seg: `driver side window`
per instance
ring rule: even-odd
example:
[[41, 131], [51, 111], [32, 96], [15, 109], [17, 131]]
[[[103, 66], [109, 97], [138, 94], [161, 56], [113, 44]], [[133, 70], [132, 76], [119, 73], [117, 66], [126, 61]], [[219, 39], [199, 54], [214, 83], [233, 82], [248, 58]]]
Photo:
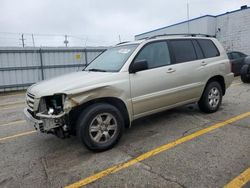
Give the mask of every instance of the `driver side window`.
[[146, 45], [139, 53], [135, 60], [135, 61], [139, 61], [146, 60], [148, 64], [148, 69], [159, 67], [171, 64], [171, 61], [169, 51], [167, 44], [167, 42], [162, 41], [160, 42], [156, 42]]

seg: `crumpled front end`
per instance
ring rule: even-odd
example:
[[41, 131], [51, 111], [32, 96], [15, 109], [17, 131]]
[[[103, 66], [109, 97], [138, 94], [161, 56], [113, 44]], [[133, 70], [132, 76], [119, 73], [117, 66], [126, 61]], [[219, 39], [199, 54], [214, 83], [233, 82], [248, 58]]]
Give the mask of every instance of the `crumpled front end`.
[[29, 122], [38, 130], [45, 133], [51, 133], [60, 137], [64, 137], [70, 134], [75, 134], [75, 123], [82, 107], [89, 102], [105, 98], [114, 98], [122, 100], [128, 110], [129, 119], [131, 119], [132, 109], [131, 102], [129, 98], [130, 94], [129, 80], [127, 72], [121, 73], [108, 73], [86, 72], [78, 72], [38, 83], [28, 88], [26, 98], [27, 108], [24, 109], [24, 113]]
[[54, 134], [60, 137], [64, 137], [69, 135], [69, 129], [68, 114], [64, 109], [64, 104], [66, 99], [66, 95], [64, 94], [58, 94], [51, 96], [47, 96], [40, 98], [36, 98], [32, 93], [28, 92], [27, 92], [26, 96], [26, 100], [27, 106], [24, 110], [24, 112], [27, 122], [32, 125], [35, 129], [41, 131], [39, 132]]

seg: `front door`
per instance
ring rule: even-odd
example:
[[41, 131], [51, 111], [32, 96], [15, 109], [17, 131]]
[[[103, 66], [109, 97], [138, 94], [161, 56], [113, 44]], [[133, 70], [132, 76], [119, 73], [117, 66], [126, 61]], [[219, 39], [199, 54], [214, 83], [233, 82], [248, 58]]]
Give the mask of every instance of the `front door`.
[[166, 41], [156, 42], [150, 43], [143, 47], [143, 48], [139, 53], [133, 62], [137, 61], [146, 60], [148, 64], [148, 69], [143, 71], [138, 72], [134, 74], [130, 74], [131, 92], [134, 113], [135, 117], [142, 115], [147, 112], [153, 111], [157, 109], [161, 108], [167, 105], [169, 101], [166, 97], [166, 93], [168, 89], [176, 87], [176, 84], [172, 78], [173, 78], [176, 73], [176, 71], [171, 63], [171, 60], [167, 43]]

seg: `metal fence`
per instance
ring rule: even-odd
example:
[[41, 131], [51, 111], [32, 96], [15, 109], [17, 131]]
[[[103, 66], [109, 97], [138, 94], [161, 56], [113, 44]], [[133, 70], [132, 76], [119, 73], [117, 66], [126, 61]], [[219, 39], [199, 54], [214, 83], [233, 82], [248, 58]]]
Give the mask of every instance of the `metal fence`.
[[0, 48], [0, 92], [15, 90], [21, 90], [26, 88], [32, 84], [42, 80], [57, 76], [63, 74], [80, 70], [83, 68], [97, 56], [106, 49], [104, 48]]

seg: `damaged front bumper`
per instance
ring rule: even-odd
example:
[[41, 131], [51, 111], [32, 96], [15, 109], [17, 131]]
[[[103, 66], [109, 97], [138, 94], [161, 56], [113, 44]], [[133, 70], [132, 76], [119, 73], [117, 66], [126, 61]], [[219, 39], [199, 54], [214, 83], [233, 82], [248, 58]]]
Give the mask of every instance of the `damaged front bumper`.
[[27, 122], [33, 127], [43, 133], [47, 133], [54, 134], [60, 137], [65, 137], [65, 136], [68, 131], [68, 127], [65, 123], [65, 114], [61, 114], [57, 116], [53, 115], [46, 115], [37, 113], [39, 114], [35, 115], [39, 117], [39, 119], [35, 118], [29, 110], [30, 109], [26, 108], [24, 110], [24, 114]]
[[25, 118], [29, 125], [33, 126], [36, 130], [40, 130], [40, 127], [44, 126], [43, 125], [43, 121], [39, 120], [34, 118], [30, 112], [29, 113], [28, 108], [25, 108], [24, 111]]

